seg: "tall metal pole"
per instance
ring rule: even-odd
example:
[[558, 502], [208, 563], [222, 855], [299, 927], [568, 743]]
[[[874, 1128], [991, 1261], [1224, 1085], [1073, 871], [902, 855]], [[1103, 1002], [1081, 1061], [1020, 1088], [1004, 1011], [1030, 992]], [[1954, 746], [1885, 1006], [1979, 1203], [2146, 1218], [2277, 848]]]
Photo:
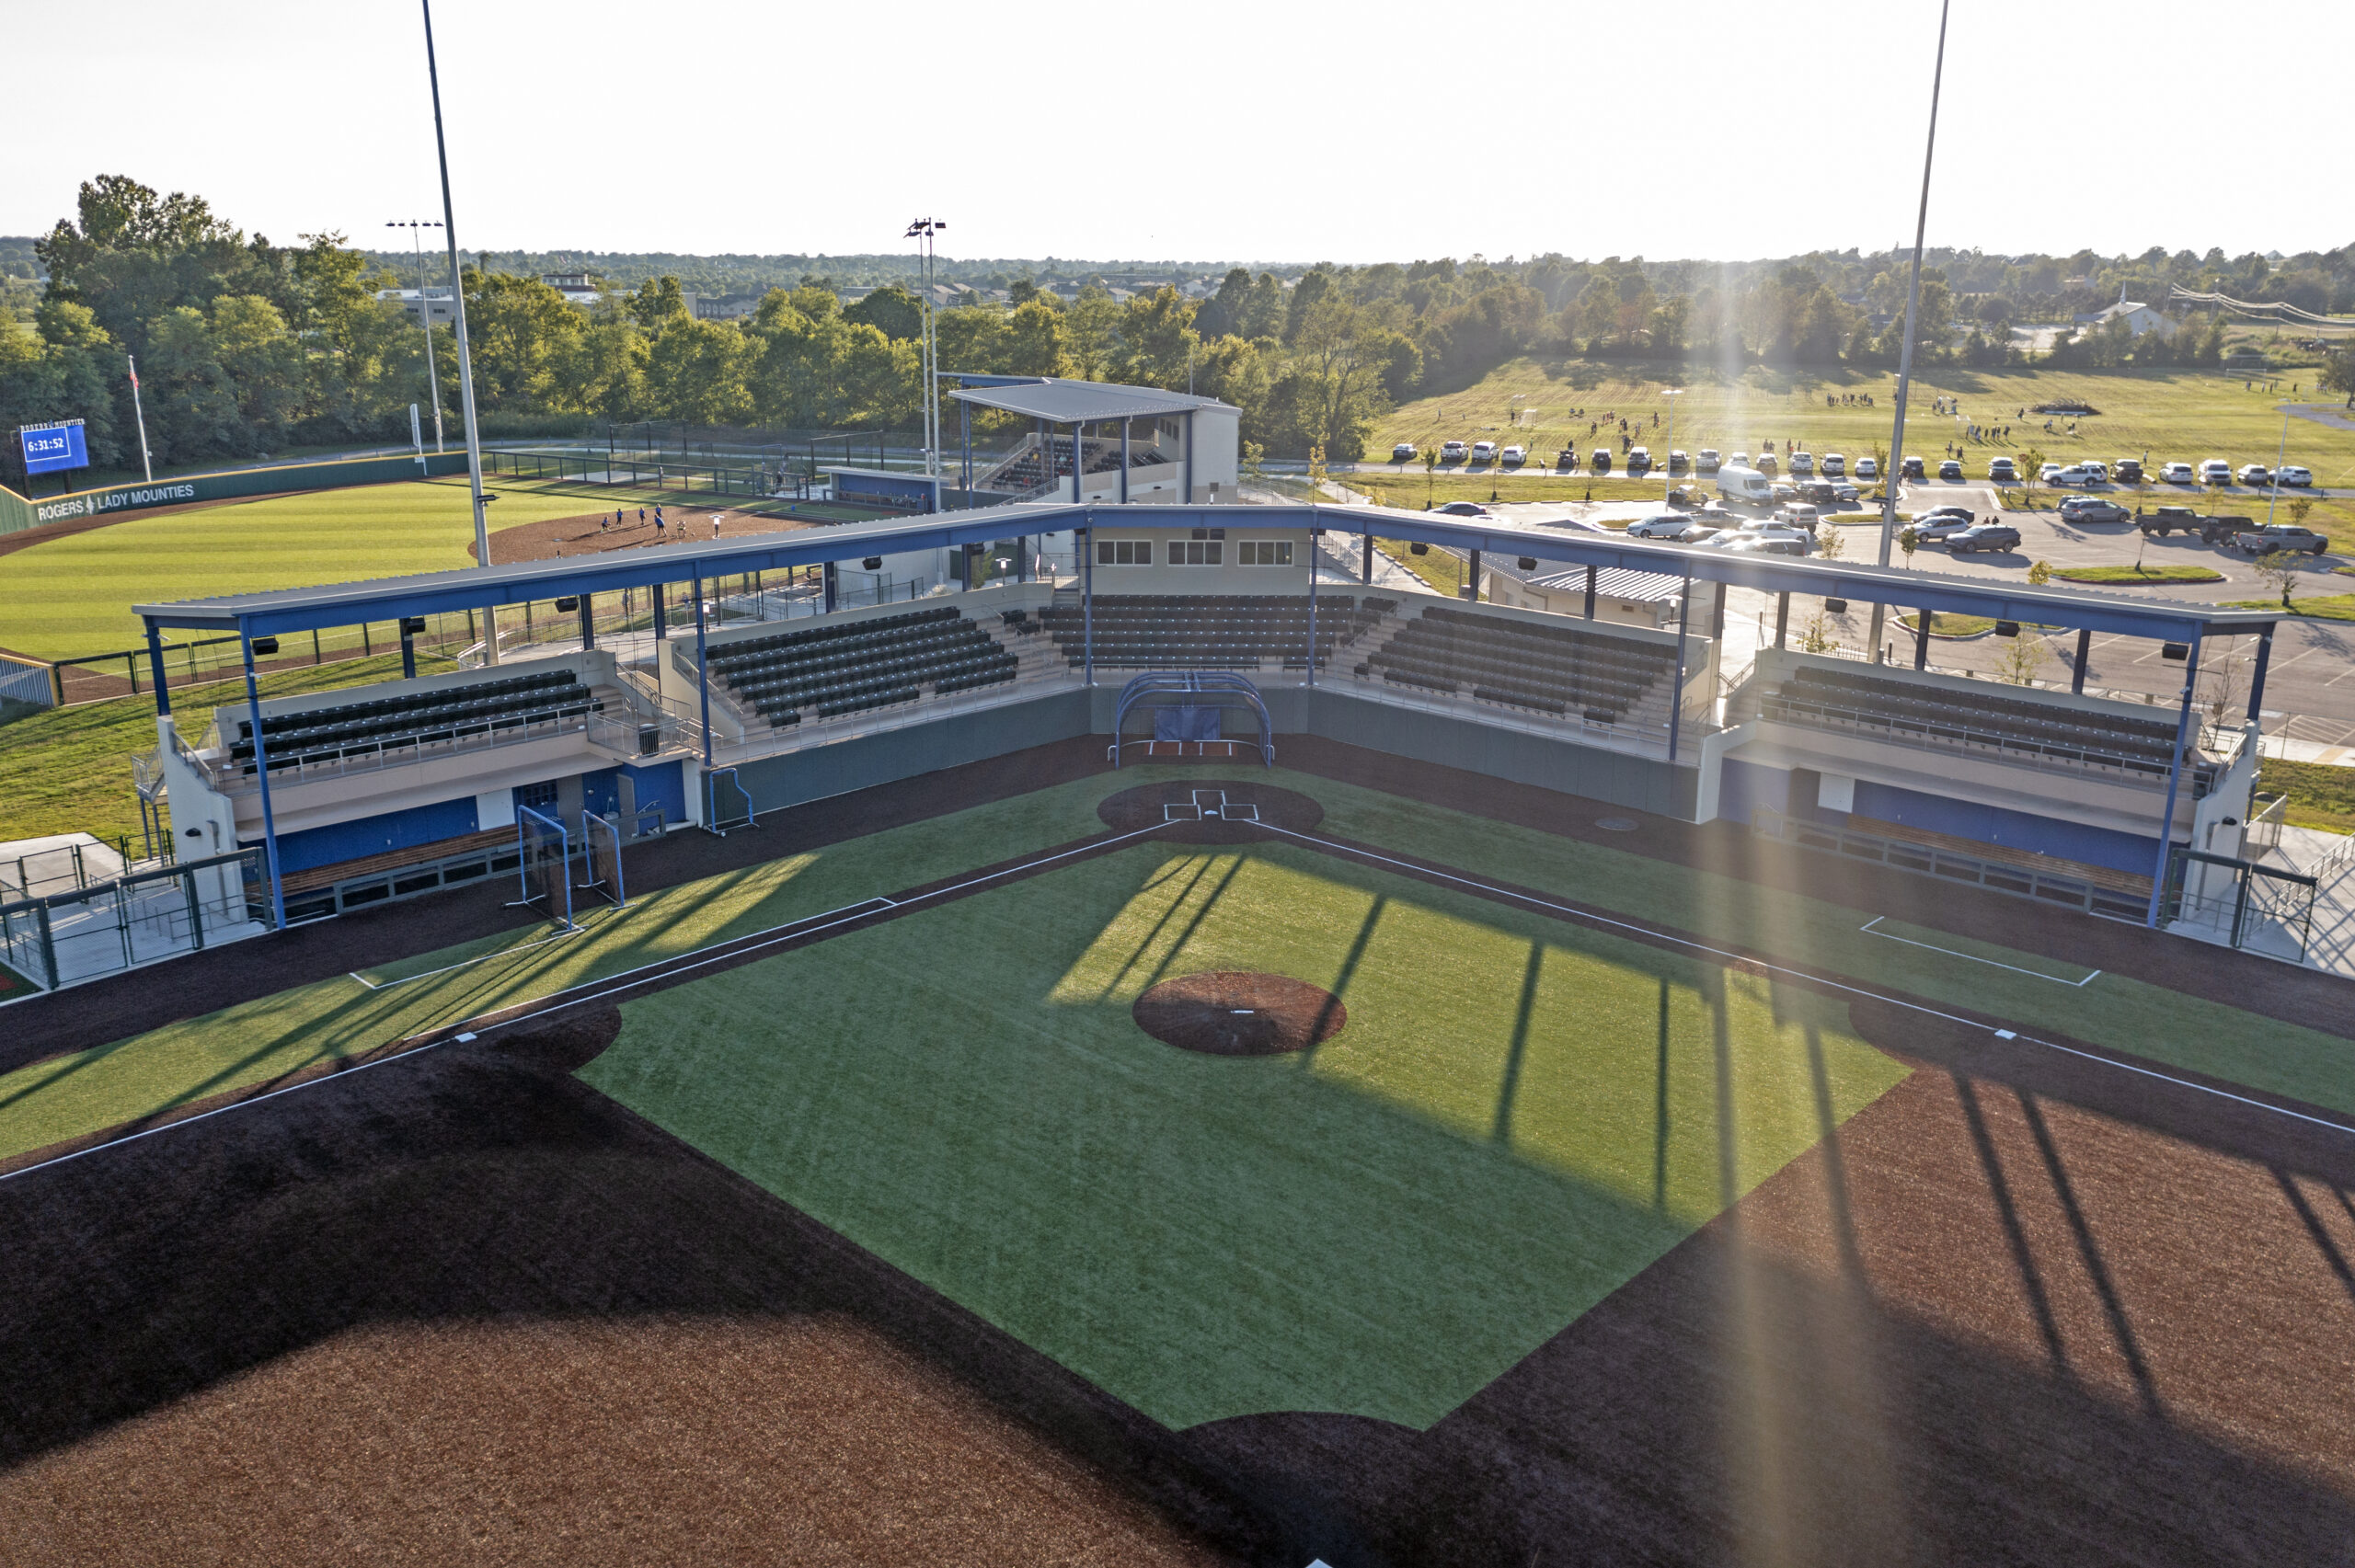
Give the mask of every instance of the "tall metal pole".
[[[2278, 500], [2280, 485], [2280, 465], [2286, 459], [2286, 437], [2290, 416], [2285, 410], [2283, 415], [2281, 438], [2269, 489], [2266, 526], [2270, 527], [2274, 521], [2275, 506]], [[134, 391], [136, 383], [134, 375]]]
[[1683, 394], [1683, 389], [1664, 389], [1663, 395], [1669, 400], [1669, 445], [1671, 456], [1662, 460], [1661, 467], [1664, 476], [1664, 505], [1673, 487], [1674, 478], [1672, 456], [1675, 411], [1675, 398]]
[[413, 249], [418, 267], [419, 319], [424, 331], [431, 402], [433, 409], [437, 455], [444, 451], [443, 417], [431, 333], [430, 303], [427, 292], [425, 267], [421, 252], [421, 227], [442, 225], [432, 221], [389, 221], [385, 226], [408, 226], [412, 229]]
[[[148, 441], [144, 422], [144, 408], [139, 380], [136, 372], [135, 356], [126, 355], [130, 383], [134, 397], [134, 410], [142, 449], [143, 469], [146, 483], [153, 484], [152, 463]], [[2285, 440], [2286, 436], [2286, 418], [2285, 415]]]
[[[438, 83], [438, 69], [431, 30], [430, 0], [421, 0], [439, 164], [445, 216], [442, 223], [447, 242], [456, 341], [461, 374], [462, 408], [468, 461], [472, 507], [478, 564], [486, 571], [491, 566], [476, 403], [471, 375], [470, 354], [441, 104]], [[485, 603], [485, 663], [499, 663], [498, 635], [494, 606]]]
[[[1917, 226], [1896, 393], [1890, 463], [1901, 476], [1905, 422], [1917, 315], [1938, 102], [1942, 86], [1943, 54], [1950, 0], [1941, 0], [1941, 14], [1923, 178], [1917, 212]], [[1895, 536], [1897, 475], [1884, 475], [1884, 507], [1877, 564], [1888, 567]], [[1887, 605], [1876, 600], [1869, 627], [1870, 662], [1879, 663]]]

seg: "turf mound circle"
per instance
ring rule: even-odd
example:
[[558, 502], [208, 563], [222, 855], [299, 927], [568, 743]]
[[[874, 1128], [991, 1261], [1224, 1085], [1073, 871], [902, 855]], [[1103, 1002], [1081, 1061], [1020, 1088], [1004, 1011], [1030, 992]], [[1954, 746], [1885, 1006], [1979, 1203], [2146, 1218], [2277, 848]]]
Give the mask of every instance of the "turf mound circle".
[[1322, 821], [1322, 807], [1309, 795], [1246, 779], [1212, 778], [1155, 783], [1119, 792], [1099, 802], [1097, 814], [1114, 831], [1130, 832], [1155, 826], [1164, 830], [1156, 837], [1187, 842], [1242, 842], [1266, 838], [1268, 826], [1300, 833], [1312, 830]]
[[1287, 977], [1261, 972], [1212, 971], [1179, 977], [1151, 987], [1133, 1005], [1132, 1017], [1149, 1036], [1179, 1048], [1223, 1056], [1255, 1056], [1282, 1054], [1305, 1048], [1336, 1036], [1347, 1024], [1347, 1008], [1327, 990]]
[[1597, 819], [1595, 825], [1599, 830], [1614, 832], [1628, 832], [1637, 830], [1641, 825], [1633, 818], [1614, 816]]

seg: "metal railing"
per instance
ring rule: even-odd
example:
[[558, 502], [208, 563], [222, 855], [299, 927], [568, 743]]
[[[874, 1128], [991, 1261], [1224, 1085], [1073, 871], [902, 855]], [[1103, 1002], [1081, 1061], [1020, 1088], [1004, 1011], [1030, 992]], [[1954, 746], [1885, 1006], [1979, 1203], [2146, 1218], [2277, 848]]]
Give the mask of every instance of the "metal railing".
[[[631, 755], [642, 754], [643, 740], [635, 731], [649, 724], [659, 727], [668, 720], [625, 719], [596, 712], [546, 712], [437, 727], [431, 733], [326, 749], [287, 744], [285, 754], [268, 757], [272, 784], [339, 777], [419, 763], [437, 757], [489, 750], [570, 734], [581, 734], [593, 743]], [[226, 794], [259, 788], [252, 759], [191, 757], [213, 785]], [[265, 736], [265, 751], [275, 751]]]
[[1885, 864], [1901, 870], [1982, 887], [1990, 890], [2110, 917], [2139, 921], [2145, 918], [2147, 896], [2005, 861], [1983, 859], [1944, 848], [1792, 818], [1769, 807], [1753, 807], [1751, 825], [1755, 835], [1848, 859]]
[[[1947, 747], [1993, 750], [2009, 760], [2016, 757], [2125, 773], [2144, 783], [2163, 784], [2168, 773], [2168, 764], [2156, 759], [2138, 758], [2085, 746], [2037, 740], [2025, 737], [2001, 734], [1951, 722], [1911, 719], [1772, 691], [1760, 695], [1761, 717], [1829, 727], [1843, 727], [1880, 731], [1901, 743], [1934, 748]], [[2201, 793], [2213, 781], [2217, 771], [2212, 764], [2188, 759]]]
[[131, 872], [81, 887], [0, 903], [0, 953], [9, 967], [44, 990], [52, 990], [267, 930], [258, 849]]

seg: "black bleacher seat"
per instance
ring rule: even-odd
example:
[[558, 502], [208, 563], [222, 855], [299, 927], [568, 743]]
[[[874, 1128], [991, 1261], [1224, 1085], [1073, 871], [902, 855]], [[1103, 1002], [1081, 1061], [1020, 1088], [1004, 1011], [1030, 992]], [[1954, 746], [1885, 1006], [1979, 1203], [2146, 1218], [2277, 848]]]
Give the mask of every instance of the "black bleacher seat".
[[1466, 692], [1476, 699], [1559, 716], [1575, 713], [1592, 724], [1617, 724], [1659, 682], [1673, 683], [1674, 652], [1668, 647], [1600, 631], [1590, 624], [1553, 626], [1436, 604], [1407, 623], [1370, 659], [1355, 667], [1358, 676], [1445, 693]]
[[[434, 689], [264, 717], [261, 733], [271, 769], [324, 763], [353, 750], [371, 752], [402, 745], [448, 743], [488, 738], [552, 719], [573, 718], [603, 709], [569, 669]], [[237, 738], [229, 748], [230, 758], [253, 773], [253, 723], [247, 718], [236, 722]]]
[[[1040, 612], [1040, 622], [1072, 665], [1085, 660], [1091, 630], [1096, 663], [1113, 668], [1254, 668], [1270, 658], [1294, 670], [1306, 668], [1310, 610], [1306, 595], [1099, 595], [1093, 598], [1091, 612], [1075, 604], [1059, 604]], [[1349, 594], [1319, 594], [1315, 603], [1316, 659], [1320, 669], [1329, 663], [1334, 648], [1359, 636], [1379, 620], [1382, 612], [1363, 608]]]
[[[1982, 746], [2055, 762], [2113, 768], [2156, 780], [2166, 775], [2175, 751], [2177, 727], [2174, 717], [2131, 715], [2009, 696], [1995, 689], [1931, 687], [1856, 670], [1805, 667], [1761, 696], [1762, 711], [1768, 718], [1811, 725], [1879, 727], [1903, 738]], [[2201, 791], [2212, 769], [2200, 769]]]
[[1013, 681], [1019, 661], [955, 607], [948, 606], [763, 636], [710, 651], [710, 672], [738, 702], [777, 727], [800, 724], [806, 712], [827, 718], [915, 700], [927, 683], [939, 694]]

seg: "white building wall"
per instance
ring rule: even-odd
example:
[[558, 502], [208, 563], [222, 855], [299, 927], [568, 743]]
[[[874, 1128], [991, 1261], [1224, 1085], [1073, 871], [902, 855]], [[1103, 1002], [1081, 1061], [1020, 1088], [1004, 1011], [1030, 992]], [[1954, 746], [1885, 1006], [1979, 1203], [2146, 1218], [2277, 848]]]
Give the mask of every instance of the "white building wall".
[[[1123, 525], [1117, 514], [1098, 517], [1092, 546], [1093, 591], [1099, 594], [1166, 594], [1305, 595], [1309, 587], [1310, 536], [1305, 529], [1255, 528], [1235, 523], [1216, 530]], [[1171, 544], [1217, 544], [1220, 565], [1169, 565]], [[1291, 566], [1243, 566], [1245, 544], [1289, 544]], [[1107, 545], [1117, 558], [1127, 544], [1131, 555], [1149, 550], [1150, 564], [1107, 563], [1103, 558]], [[1197, 532], [1223, 534], [1223, 538], [1194, 540]]]
[[1239, 410], [1223, 406], [1199, 407], [1192, 416], [1193, 441], [1189, 500], [1199, 504], [1211, 501], [1215, 485], [1218, 501], [1236, 501], [1240, 466]]

